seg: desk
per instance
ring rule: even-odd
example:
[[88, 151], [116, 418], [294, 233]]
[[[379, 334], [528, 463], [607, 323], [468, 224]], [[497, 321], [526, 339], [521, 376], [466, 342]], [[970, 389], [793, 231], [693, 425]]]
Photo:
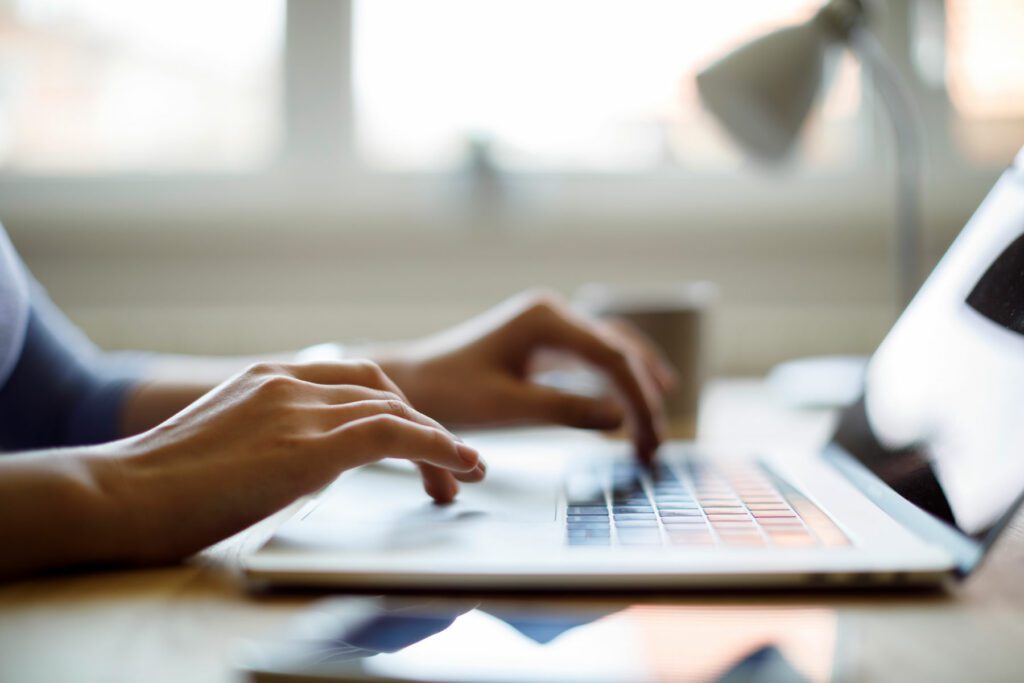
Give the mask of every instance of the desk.
[[[237, 557], [262, 543], [287, 510], [210, 549], [183, 566], [160, 569], [48, 578], [0, 585], [0, 681], [182, 681], [200, 683], [237, 680], [229, 665], [237, 639], [270, 637], [282, 630], [287, 621], [316, 598], [309, 596], [249, 596], [239, 582]], [[946, 593], [908, 594], [774, 594], [665, 596], [666, 601], [695, 606], [813, 607], [833, 611], [841, 624], [839, 650], [846, 653], [848, 679], [870, 681], [992, 681], [1021, 679], [1024, 662], [1024, 519], [1018, 518], [971, 581]], [[709, 384], [700, 421], [700, 440], [717, 445], [745, 448], [765, 439], [784, 440], [801, 449], [822, 441], [830, 430], [831, 415], [820, 412], [796, 413], [779, 408], [759, 382], [750, 380], [722, 380]]]

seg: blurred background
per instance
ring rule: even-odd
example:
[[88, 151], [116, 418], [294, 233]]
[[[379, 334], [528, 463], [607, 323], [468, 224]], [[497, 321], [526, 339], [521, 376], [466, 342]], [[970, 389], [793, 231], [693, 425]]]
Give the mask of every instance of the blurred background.
[[[889, 129], [862, 70], [848, 54], [828, 65], [829, 86], [793, 160], [781, 169], [751, 165], [699, 105], [693, 75], [711, 59], [763, 30], [815, 12], [815, 0], [615, 0], [0, 0], [0, 217], [30, 267], [68, 314], [104, 347], [219, 354], [280, 350], [323, 341], [406, 337], [442, 329], [525, 287], [545, 284], [569, 295], [584, 282], [642, 285], [709, 279], [720, 287], [709, 340], [716, 373], [759, 373], [783, 359], [812, 354], [871, 352], [896, 316], [891, 251], [894, 217], [893, 154]], [[1024, 140], [1024, 8], [1019, 0], [894, 0], [874, 3], [873, 28], [911, 88], [927, 127], [923, 185], [925, 269], [939, 257]]]

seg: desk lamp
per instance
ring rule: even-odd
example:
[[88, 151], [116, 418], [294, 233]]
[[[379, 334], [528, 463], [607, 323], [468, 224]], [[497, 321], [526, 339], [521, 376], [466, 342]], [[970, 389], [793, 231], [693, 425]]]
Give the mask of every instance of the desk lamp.
[[[821, 88], [826, 52], [845, 46], [851, 49], [868, 72], [892, 123], [897, 157], [897, 228], [894, 253], [898, 307], [902, 308], [910, 301], [918, 285], [918, 251], [919, 211], [917, 194], [919, 147], [911, 99], [897, 72], [866, 25], [864, 0], [830, 0], [810, 20], [780, 28], [758, 37], [717, 60], [697, 75], [697, 88], [704, 105], [751, 157], [770, 164], [786, 160]], [[793, 361], [778, 366], [770, 378], [793, 404], [839, 405], [857, 397], [866, 360], [853, 357], [828, 357]]]

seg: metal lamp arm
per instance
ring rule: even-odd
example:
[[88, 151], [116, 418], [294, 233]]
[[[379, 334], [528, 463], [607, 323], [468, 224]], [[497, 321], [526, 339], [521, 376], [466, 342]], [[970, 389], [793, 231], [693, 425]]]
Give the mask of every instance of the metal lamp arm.
[[919, 287], [919, 259], [921, 234], [920, 179], [922, 143], [918, 132], [923, 121], [913, 104], [909, 89], [877, 40], [867, 29], [859, 26], [850, 31], [848, 38], [851, 48], [871, 74], [871, 79], [880, 97], [893, 129], [897, 168], [896, 224], [894, 256], [898, 302], [901, 307], [907, 306]]

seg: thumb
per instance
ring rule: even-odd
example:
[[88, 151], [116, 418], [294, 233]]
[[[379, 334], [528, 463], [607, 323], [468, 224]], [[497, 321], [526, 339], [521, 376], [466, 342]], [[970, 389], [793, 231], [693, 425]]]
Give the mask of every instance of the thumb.
[[554, 424], [586, 429], [606, 430], [615, 429], [623, 423], [624, 412], [621, 406], [610, 397], [598, 398], [558, 390], [547, 386], [532, 384], [524, 384], [509, 407], [517, 413], [517, 417], [539, 423]]

